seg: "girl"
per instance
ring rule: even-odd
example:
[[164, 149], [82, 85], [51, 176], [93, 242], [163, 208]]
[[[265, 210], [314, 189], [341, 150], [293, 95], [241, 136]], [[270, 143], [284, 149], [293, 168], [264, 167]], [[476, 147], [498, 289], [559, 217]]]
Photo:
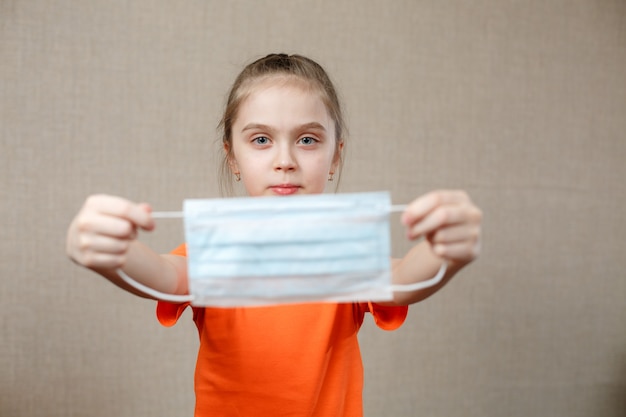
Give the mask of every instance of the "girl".
[[[438, 290], [459, 270], [478, 256], [481, 213], [464, 192], [439, 190], [415, 199], [406, 209], [401, 218], [410, 240], [426, 237], [401, 259], [392, 261], [393, 284], [407, 284], [425, 280], [435, 275], [444, 261], [449, 265], [444, 280], [435, 287], [408, 293], [397, 293], [392, 303], [315, 303], [248, 308], [193, 308], [193, 318], [199, 331], [200, 343], [195, 376], [196, 416], [362, 416], [363, 372], [357, 336], [366, 312], [371, 313], [377, 325], [386, 330], [397, 329], [405, 320], [408, 305], [420, 301]], [[345, 127], [336, 92], [325, 71], [314, 61], [298, 55], [272, 54], [249, 64], [236, 79], [229, 96], [222, 121], [224, 158], [221, 172], [242, 182], [249, 196], [282, 196], [322, 193], [328, 183], [340, 172], [345, 141]], [[136, 240], [137, 229], [152, 230], [154, 226], [150, 207], [111, 196], [90, 196], [69, 227], [67, 239], [67, 254], [77, 263], [93, 270], [126, 290], [145, 297], [141, 292], [127, 286], [115, 272], [118, 267], [143, 284], [165, 293], [184, 294], [188, 292], [184, 244], [166, 255], [159, 255]], [[173, 326], [188, 305], [158, 301], [157, 317], [164, 326]]]

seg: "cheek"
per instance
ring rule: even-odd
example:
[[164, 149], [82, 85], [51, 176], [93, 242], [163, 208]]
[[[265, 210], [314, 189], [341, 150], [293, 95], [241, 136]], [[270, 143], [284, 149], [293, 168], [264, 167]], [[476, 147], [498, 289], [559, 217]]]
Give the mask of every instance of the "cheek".
[[327, 171], [330, 171], [336, 158], [336, 154], [334, 148], [329, 152], [322, 158], [321, 159], [320, 165], [323, 165]]
[[328, 175], [331, 170], [332, 166], [332, 160], [327, 157], [323, 155], [310, 161], [310, 164], [305, 168], [311, 176], [311, 178], [315, 178], [322, 182], [326, 182]]
[[260, 177], [267, 174], [267, 172], [271, 170], [271, 162], [263, 155], [242, 153], [236, 158], [238, 166], [243, 178], [251, 184], [255, 183]]
[[234, 146], [232, 156], [234, 161], [237, 165], [240, 170], [245, 171], [252, 165], [254, 165], [254, 158], [251, 157], [250, 153], [245, 150], [243, 147]]

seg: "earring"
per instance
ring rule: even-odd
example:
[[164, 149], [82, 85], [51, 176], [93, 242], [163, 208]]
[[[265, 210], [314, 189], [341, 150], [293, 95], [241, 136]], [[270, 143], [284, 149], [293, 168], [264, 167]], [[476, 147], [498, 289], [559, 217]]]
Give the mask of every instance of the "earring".
[[239, 172], [236, 172], [235, 174], [235, 178], [236, 182], [239, 182], [241, 180], [241, 176]]
[[330, 182], [332, 182], [333, 181], [333, 177], [334, 173], [329, 173], [328, 180]]

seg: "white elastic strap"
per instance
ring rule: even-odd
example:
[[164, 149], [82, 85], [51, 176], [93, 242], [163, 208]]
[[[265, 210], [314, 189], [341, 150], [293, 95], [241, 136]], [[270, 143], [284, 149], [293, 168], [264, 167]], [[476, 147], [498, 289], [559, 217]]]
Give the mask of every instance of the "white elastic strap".
[[193, 296], [189, 295], [178, 295], [163, 293], [146, 286], [136, 281], [130, 277], [123, 271], [120, 269], [116, 269], [118, 274], [123, 281], [132, 287], [138, 290], [159, 300], [171, 302], [176, 303], [180, 303], [189, 302], [193, 301]]
[[[436, 275], [432, 278], [428, 280], [415, 283], [411, 284], [400, 284], [391, 286], [392, 291], [402, 292], [406, 292], [415, 291], [434, 286], [440, 283], [445, 275], [448, 265], [446, 261], [444, 261]], [[390, 212], [397, 212], [404, 211], [409, 205], [392, 205], [390, 208]]]
[[[136, 289], [159, 300], [175, 303], [193, 302], [194, 297], [190, 295], [178, 295], [163, 293], [146, 286], [136, 281], [130, 277], [123, 271], [121, 269], [117, 269], [117, 273], [124, 282]], [[437, 274], [432, 279], [411, 284], [393, 285], [390, 287], [393, 292], [407, 292], [421, 290], [439, 284], [445, 275], [447, 268], [447, 264], [445, 261], [441, 266]]]
[[447, 268], [448, 264], [444, 261], [441, 266], [437, 274], [433, 278], [423, 281], [411, 284], [399, 284], [391, 286], [392, 291], [399, 292], [406, 292], [415, 291], [434, 286], [440, 283], [445, 275]]
[[180, 211], [162, 211], [158, 212], [154, 212], [151, 214], [153, 218], [183, 218], [184, 216], [184, 212]]
[[406, 205], [392, 205], [389, 207], [389, 211], [392, 212], [398, 212], [403, 211], [409, 206], [405, 204]]
[[[121, 269], [117, 269], [117, 273], [124, 282], [130, 286], [156, 299], [176, 303], [184, 303], [193, 301], [193, 296], [189, 295], [177, 295], [164, 293], [153, 289], [138, 282], [129, 276]], [[183, 218], [183, 211], [175, 211], [165, 212], [152, 212], [152, 218]]]
[[[184, 212], [180, 211], [160, 211], [158, 212], [153, 212], [152, 215], [153, 218], [160, 218], [164, 219], [169, 218], [184, 218]], [[407, 207], [407, 205], [390, 205], [389, 208], [389, 212], [397, 212], [404, 211]]]
[[[164, 293], [153, 289], [138, 282], [133, 279], [120, 269], [117, 269], [117, 273], [124, 282], [134, 288], [142, 292], [159, 300], [177, 303], [192, 302], [194, 297], [190, 295], [177, 295]], [[447, 269], [447, 264], [445, 261], [440, 268], [438, 273], [432, 278], [428, 280], [412, 284], [392, 285], [391, 288], [394, 291], [403, 292], [414, 291], [430, 287], [436, 285], [441, 281], [445, 274]], [[152, 218], [180, 218], [184, 217], [183, 211], [162, 211], [152, 213]], [[389, 209], [390, 212], [404, 211], [407, 205], [392, 205]]]

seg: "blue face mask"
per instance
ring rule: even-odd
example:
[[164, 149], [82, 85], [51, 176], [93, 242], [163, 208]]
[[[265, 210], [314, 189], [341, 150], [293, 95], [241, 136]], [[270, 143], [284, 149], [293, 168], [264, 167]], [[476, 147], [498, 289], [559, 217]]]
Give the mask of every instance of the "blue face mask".
[[184, 204], [185, 232], [187, 244], [189, 287], [195, 303], [206, 305], [251, 305], [314, 301], [390, 300], [393, 294], [388, 287], [390, 282], [390, 246], [389, 223], [390, 199], [388, 193], [330, 194], [267, 198], [242, 198], [207, 200], [186, 200]]
[[[173, 301], [189, 301], [198, 306], [246, 306], [309, 302], [391, 301], [394, 291], [418, 289], [435, 284], [443, 275], [445, 268], [432, 280], [408, 286], [395, 286], [391, 285], [389, 215], [393, 209], [388, 192], [325, 194], [284, 197], [184, 200], [184, 219], [188, 261], [189, 297], [149, 293], [144, 286], [140, 289], [158, 298]], [[124, 279], [129, 278], [119, 271]]]

